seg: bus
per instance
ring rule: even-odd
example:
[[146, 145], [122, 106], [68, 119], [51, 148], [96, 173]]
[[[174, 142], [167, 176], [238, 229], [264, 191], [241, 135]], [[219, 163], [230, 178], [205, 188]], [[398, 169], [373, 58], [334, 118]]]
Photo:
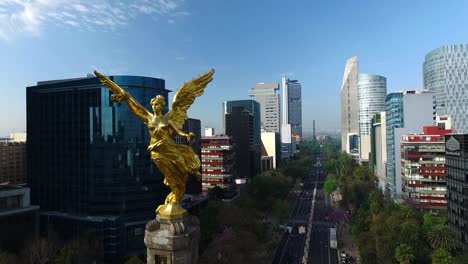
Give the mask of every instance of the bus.
[[337, 243], [336, 228], [331, 228], [329, 229], [330, 235], [330, 248], [337, 249]]

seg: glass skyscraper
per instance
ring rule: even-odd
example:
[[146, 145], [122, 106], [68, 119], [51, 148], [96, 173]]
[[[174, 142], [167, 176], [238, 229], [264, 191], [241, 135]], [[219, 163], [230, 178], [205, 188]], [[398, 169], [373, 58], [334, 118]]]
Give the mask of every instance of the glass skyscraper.
[[[41, 221], [45, 226], [52, 225], [60, 234], [73, 236], [92, 230], [102, 245], [102, 255], [107, 259], [120, 259], [129, 251], [144, 250], [143, 238], [146, 222], [154, 218], [155, 206], [163, 202], [166, 194], [170, 191], [162, 183], [164, 178], [151, 160], [147, 147], [149, 143], [149, 134], [145, 125], [129, 111], [125, 104], [115, 103], [110, 100], [110, 91], [94, 77], [38, 82], [36, 86], [27, 87], [27, 129], [28, 133], [27, 148], [28, 178], [30, 184], [32, 202], [41, 206]], [[109, 76], [112, 80], [121, 86], [146, 108], [151, 110], [149, 101], [157, 95], [164, 95], [167, 101], [169, 91], [165, 89], [165, 81], [161, 79], [131, 76]]]
[[359, 120], [359, 143], [360, 162], [369, 162], [369, 154], [371, 150], [370, 131], [372, 125], [371, 121], [373, 116], [377, 113], [385, 110], [385, 100], [387, 91], [386, 82], [386, 78], [381, 76], [369, 74], [359, 74], [358, 85]]
[[468, 44], [463, 45], [451, 45], [443, 46], [432, 51], [426, 55], [423, 65], [424, 85], [426, 89], [433, 93], [435, 110], [436, 115], [452, 115], [452, 124], [457, 133], [468, 133]]
[[291, 135], [295, 138], [296, 142], [300, 143], [302, 139], [302, 111], [301, 88], [301, 84], [297, 80], [293, 80], [287, 79], [286, 83], [287, 91], [287, 111], [288, 121], [287, 123], [291, 125]]
[[404, 126], [403, 107], [403, 92], [399, 92], [395, 93], [391, 93], [386, 96], [385, 104], [386, 120], [387, 147], [387, 178], [388, 188], [391, 194], [396, 195], [396, 185], [395, 160], [395, 151], [396, 145], [399, 146], [399, 141], [395, 143], [395, 128], [400, 128]]
[[[226, 115], [231, 113], [234, 108], [240, 108], [244, 110], [249, 112], [253, 117], [253, 131], [252, 140], [251, 145], [252, 143], [254, 151], [252, 164], [254, 164], [254, 174], [260, 173], [261, 167], [261, 121], [260, 104], [254, 100], [236, 100], [232, 101], [227, 101], [223, 103], [224, 108], [225, 120], [225, 127], [224, 129], [227, 135], [232, 136], [232, 137], [236, 145], [236, 136], [228, 133], [230, 129], [228, 128], [234, 128], [232, 123], [230, 124], [226, 124], [227, 120]], [[238, 123], [237, 126], [243, 127], [245, 125], [241, 123]], [[249, 125], [245, 124], [246, 129]], [[239, 166], [237, 163], [235, 166]]]

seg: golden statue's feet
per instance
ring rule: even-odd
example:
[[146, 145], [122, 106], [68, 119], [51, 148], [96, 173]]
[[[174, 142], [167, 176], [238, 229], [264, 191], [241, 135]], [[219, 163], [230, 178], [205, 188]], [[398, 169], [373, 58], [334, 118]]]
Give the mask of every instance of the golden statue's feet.
[[175, 204], [170, 203], [162, 205], [161, 206], [160, 204], [156, 210], [156, 214], [161, 218], [166, 219], [179, 218], [184, 217], [188, 214], [187, 210], [182, 207], [179, 203]]

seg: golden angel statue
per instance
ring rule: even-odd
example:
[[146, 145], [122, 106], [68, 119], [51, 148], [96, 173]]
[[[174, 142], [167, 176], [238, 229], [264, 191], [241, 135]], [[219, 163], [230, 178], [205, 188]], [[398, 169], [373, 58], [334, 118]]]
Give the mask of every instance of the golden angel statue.
[[187, 111], [197, 97], [202, 95], [209, 82], [213, 80], [214, 69], [207, 73], [183, 85], [178, 91], [174, 97], [171, 109], [168, 113], [164, 114], [162, 112], [165, 106], [165, 99], [161, 94], [150, 100], [153, 114], [146, 109], [122, 88], [105, 76], [96, 71], [93, 72], [107, 88], [112, 91], [111, 100], [120, 103], [125, 102], [132, 113], [147, 125], [150, 135], [150, 143], [147, 150], [151, 153], [151, 158], [165, 177], [164, 184], [170, 186], [171, 192], [166, 198], [164, 205], [160, 205], [156, 210], [159, 217], [166, 218], [177, 218], [186, 215], [187, 211], [181, 207], [180, 203], [185, 191], [186, 182], [190, 174], [201, 177], [200, 170], [200, 162], [199, 157], [195, 154], [190, 146], [175, 143], [171, 137], [173, 135], [185, 137], [190, 142], [195, 138], [193, 133], [187, 134], [181, 131], [183, 125], [187, 117]]

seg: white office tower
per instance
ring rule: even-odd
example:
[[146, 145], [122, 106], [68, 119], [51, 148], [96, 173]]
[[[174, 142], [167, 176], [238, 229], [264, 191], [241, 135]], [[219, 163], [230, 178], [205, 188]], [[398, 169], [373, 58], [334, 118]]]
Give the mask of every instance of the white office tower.
[[342, 150], [343, 151], [349, 154], [357, 154], [359, 149], [357, 137], [359, 134], [359, 114], [358, 91], [358, 59], [356, 56], [347, 60], [341, 86], [341, 128]]
[[271, 84], [259, 83], [253, 88], [249, 91], [249, 96], [254, 98], [260, 105], [261, 119], [262, 128], [269, 132], [273, 132], [280, 133], [280, 101], [279, 94], [275, 91], [279, 90], [279, 84], [275, 83]]

